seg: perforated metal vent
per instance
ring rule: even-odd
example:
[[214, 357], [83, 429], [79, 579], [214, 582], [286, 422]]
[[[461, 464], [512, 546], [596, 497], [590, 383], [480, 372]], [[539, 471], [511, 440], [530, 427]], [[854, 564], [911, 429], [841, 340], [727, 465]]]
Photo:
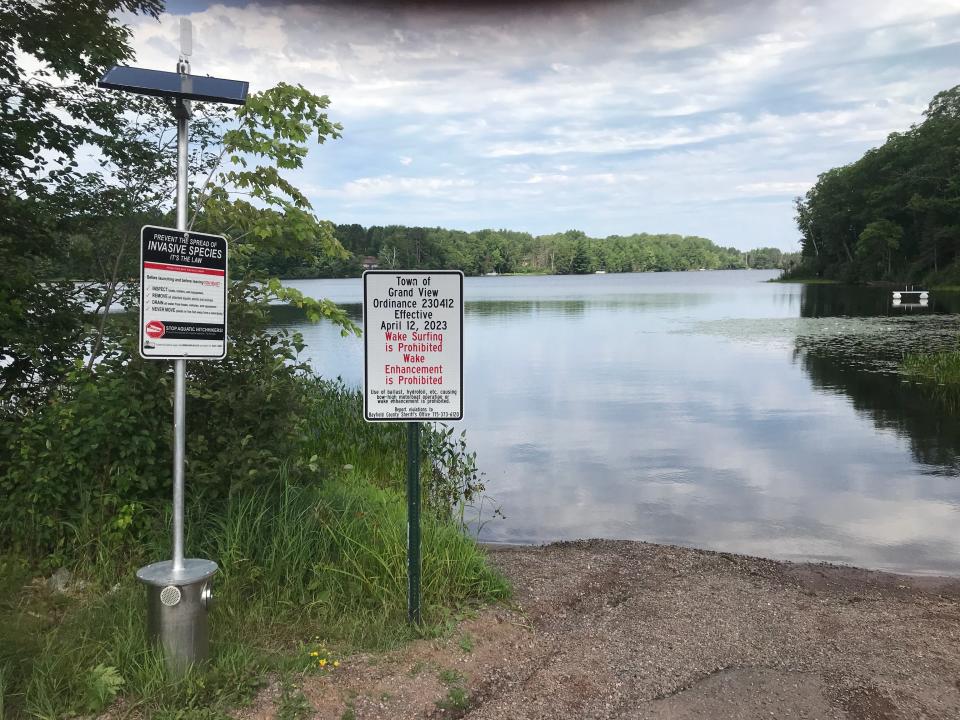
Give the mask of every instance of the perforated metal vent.
[[170, 586], [164, 587], [160, 594], [160, 599], [162, 604], [168, 607], [172, 607], [176, 605], [180, 602], [182, 595], [180, 588], [171, 584]]

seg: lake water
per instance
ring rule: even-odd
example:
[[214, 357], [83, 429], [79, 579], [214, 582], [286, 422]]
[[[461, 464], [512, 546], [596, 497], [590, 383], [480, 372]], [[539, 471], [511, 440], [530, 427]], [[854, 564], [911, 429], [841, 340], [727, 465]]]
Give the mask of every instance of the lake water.
[[[465, 420], [460, 423], [484, 473], [488, 494], [507, 516], [484, 524], [479, 537], [493, 542], [526, 543], [593, 537], [640, 539], [793, 560], [831, 561], [906, 572], [960, 574], [960, 425], [916, 387], [902, 381], [895, 370], [904, 352], [956, 347], [960, 296], [937, 293], [928, 309], [892, 308], [888, 289], [767, 283], [772, 271], [467, 278], [465, 286]], [[276, 323], [302, 332], [313, 367], [322, 375], [362, 384], [362, 340], [342, 338], [330, 324], [311, 325], [293, 310], [279, 308]], [[311, 296], [332, 298], [360, 322], [361, 280], [290, 281]]]

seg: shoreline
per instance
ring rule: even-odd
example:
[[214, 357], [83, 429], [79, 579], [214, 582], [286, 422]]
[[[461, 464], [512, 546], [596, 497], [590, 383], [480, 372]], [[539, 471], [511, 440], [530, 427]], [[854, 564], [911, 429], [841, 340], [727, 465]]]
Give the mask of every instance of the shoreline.
[[[619, 271], [606, 270], [602, 272], [568, 273], [532, 272], [464, 274], [469, 278], [506, 277], [512, 278], [539, 277], [558, 277], [563, 278], [602, 275], [623, 276], [630, 275], [711, 272], [738, 272], [745, 271], [768, 272], [783, 272], [784, 268], [692, 268], [688, 269], [654, 270]], [[362, 279], [362, 275], [311, 277], [282, 277], [278, 278], [281, 282], [294, 281], [322, 280], [357, 280]], [[828, 280], [819, 282], [839, 284], [839, 281]], [[795, 282], [818, 282], [818, 280], [799, 280]], [[429, 272], [429, 270], [416, 270], [416, 272]], [[776, 278], [768, 282], [779, 282]]]
[[592, 537], [567, 540], [553, 540], [541, 542], [527, 543], [488, 541], [475, 540], [476, 544], [489, 554], [507, 550], [527, 550], [540, 549], [571, 544], [596, 543], [633, 543], [680, 551], [694, 551], [700, 553], [736, 558], [748, 561], [771, 562], [794, 568], [820, 569], [829, 572], [856, 571], [860, 573], [874, 574], [914, 580], [927, 579], [939, 581], [949, 584], [955, 582], [960, 583], [960, 570], [955, 575], [933, 570], [906, 571], [880, 567], [871, 567], [841, 561], [823, 560], [806, 560], [760, 556], [734, 551], [705, 548], [689, 545], [623, 538]]
[[820, 278], [774, 278], [767, 281], [771, 283], [792, 284], [826, 285], [844, 285], [843, 282], [836, 280]]
[[[888, 720], [919, 717], [950, 719], [960, 717], [960, 578], [903, 575], [854, 567], [789, 562], [635, 541], [579, 540], [540, 546], [485, 546], [490, 562], [514, 584], [511, 603], [484, 607], [457, 623], [445, 638], [420, 640], [391, 652], [358, 654], [345, 659], [341, 673], [303, 678], [301, 690], [319, 717], [370, 719], [435, 717], [468, 719], [585, 717], [663, 720], [758, 720], [762, 718], [835, 718], [839, 720]], [[277, 688], [266, 690], [241, 718], [275, 718]]]

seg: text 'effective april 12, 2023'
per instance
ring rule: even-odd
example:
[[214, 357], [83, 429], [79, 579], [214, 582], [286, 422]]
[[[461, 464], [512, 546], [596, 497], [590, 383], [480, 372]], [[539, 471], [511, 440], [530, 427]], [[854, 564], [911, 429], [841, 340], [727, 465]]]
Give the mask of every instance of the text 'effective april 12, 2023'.
[[369, 271], [364, 273], [364, 328], [365, 360], [364, 417], [370, 421], [460, 420], [463, 416], [462, 373], [463, 346], [463, 274], [459, 271]]

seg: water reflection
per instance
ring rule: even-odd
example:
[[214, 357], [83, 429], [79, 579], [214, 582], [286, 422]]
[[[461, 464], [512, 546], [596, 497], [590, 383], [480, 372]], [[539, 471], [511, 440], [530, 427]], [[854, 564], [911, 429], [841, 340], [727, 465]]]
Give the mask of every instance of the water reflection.
[[946, 351], [956, 348], [959, 326], [955, 312], [960, 311], [960, 293], [934, 292], [929, 308], [895, 308], [890, 301], [890, 290], [871, 288], [845, 288], [833, 286], [804, 286], [802, 295], [801, 311], [804, 317], [853, 316], [864, 320], [855, 321], [842, 332], [817, 333], [809, 329], [797, 336], [794, 355], [819, 391], [842, 394], [851, 400], [853, 408], [871, 421], [878, 431], [891, 432], [908, 440], [913, 455], [923, 472], [942, 475], [954, 475], [960, 471], [960, 418], [946, 412], [936, 401], [900, 375], [898, 369], [903, 357], [909, 353]]
[[870, 420], [879, 432], [891, 432], [908, 440], [912, 454], [924, 473], [955, 476], [960, 470], [960, 418], [944, 413], [935, 401], [895, 374], [875, 371], [850, 364], [849, 357], [835, 355], [828, 351], [805, 351], [799, 354], [802, 366], [809, 375], [815, 388], [824, 392], [841, 394], [849, 398], [854, 409]]
[[543, 313], [576, 316], [584, 314], [586, 302], [579, 300], [545, 300], [541, 301], [519, 300], [504, 300], [502, 301], [476, 301], [465, 304], [464, 311], [465, 316], [508, 316], [527, 315]]
[[626, 309], [640, 311], [669, 308], [690, 307], [710, 304], [713, 297], [704, 294], [675, 293], [671, 294], [654, 294], [596, 297], [589, 300], [581, 299], [558, 300], [560, 299], [528, 300], [505, 299], [499, 300], [479, 300], [467, 301], [464, 310], [466, 316], [512, 316], [544, 313], [562, 317], [570, 317], [583, 315], [588, 307], [593, 311], [620, 311]]
[[801, 317], [838, 317], [843, 316], [858, 317], [899, 316], [914, 314], [941, 313], [960, 313], [960, 293], [952, 291], [935, 291], [931, 293], [928, 307], [916, 307], [911, 304], [898, 307], [892, 304], [892, 288], [829, 285], [802, 285], [800, 311]]
[[[467, 437], [487, 475], [487, 487], [508, 517], [483, 527], [484, 540], [530, 542], [594, 536], [645, 539], [792, 559], [826, 560], [907, 571], [960, 573], [958, 457], [960, 429], [956, 420], [940, 418], [935, 405], [892, 373], [906, 348], [945, 347], [956, 341], [956, 322], [947, 312], [957, 297], [938, 294], [930, 311], [909, 316], [889, 309], [889, 291], [764, 283], [770, 273], [730, 272], [559, 278], [469, 278], [466, 284], [465, 393]], [[362, 371], [362, 342], [342, 339], [330, 325], [309, 326], [282, 312], [276, 319], [303, 332], [318, 371], [360, 385]], [[359, 284], [319, 285], [311, 292], [335, 296], [359, 320]]]

